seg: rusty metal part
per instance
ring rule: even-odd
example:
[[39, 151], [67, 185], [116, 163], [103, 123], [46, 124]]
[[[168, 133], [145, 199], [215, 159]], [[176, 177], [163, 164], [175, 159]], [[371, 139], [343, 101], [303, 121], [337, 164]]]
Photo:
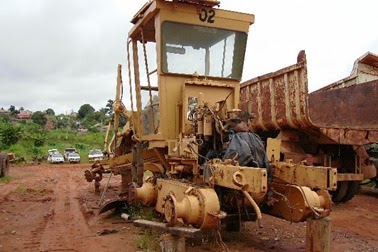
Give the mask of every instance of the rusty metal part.
[[210, 178], [209, 183], [213, 183], [215, 185], [238, 190], [245, 191], [251, 194], [254, 199], [259, 202], [263, 199], [268, 190], [267, 181], [267, 170], [263, 168], [246, 167], [222, 162], [220, 159], [215, 159], [207, 165], [211, 171], [212, 175]]
[[303, 60], [296, 64], [282, 69], [244, 82], [241, 86], [241, 99], [240, 108], [254, 114], [258, 116], [251, 120], [251, 127], [255, 130], [273, 130], [291, 128], [307, 131], [315, 129], [326, 136], [337, 144], [345, 144], [362, 145], [378, 141], [378, 66], [378, 56], [368, 53], [356, 60], [352, 74], [348, 77], [312, 93], [308, 94], [307, 66], [305, 57], [299, 57]]
[[278, 179], [287, 183], [305, 186], [312, 188], [331, 190], [335, 190], [337, 186], [337, 182], [340, 174], [337, 173], [337, 168], [316, 166], [310, 166], [302, 164], [293, 164], [291, 160], [286, 160], [286, 162], [277, 162], [272, 165], [273, 174], [274, 178]]
[[329, 215], [332, 205], [332, 201], [329, 193], [325, 190], [312, 191], [310, 188], [301, 186], [280, 183], [272, 182], [271, 186], [273, 194], [271, 201], [271, 208], [268, 212], [273, 215], [294, 222], [300, 222], [312, 217], [313, 218], [322, 218]]
[[144, 182], [142, 186], [138, 188], [136, 183], [134, 182], [130, 184], [128, 192], [128, 202], [131, 206], [137, 202], [141, 202], [145, 205], [150, 205], [155, 203], [157, 198], [157, 193], [154, 185], [151, 180], [149, 180]]
[[86, 170], [84, 173], [85, 178], [87, 181], [88, 182], [92, 182], [94, 180], [94, 176], [93, 178], [92, 174], [90, 170]]
[[220, 211], [220, 207], [217, 195], [213, 189], [209, 188], [200, 188], [188, 187], [183, 196], [182, 200], [178, 200], [173, 192], [168, 194], [163, 198], [164, 214], [166, 220], [169, 226], [176, 226], [178, 219], [182, 219], [183, 223], [189, 225], [189, 224], [197, 228], [206, 229], [216, 228], [218, 226], [220, 217], [224, 217], [224, 214]]
[[100, 214], [104, 213], [113, 209], [120, 209], [128, 206], [127, 201], [122, 199], [114, 199], [116, 200], [112, 200], [105, 202], [105, 204], [101, 206], [100, 211], [99, 209], [99, 214]]
[[241, 84], [240, 97], [241, 101], [239, 105], [240, 109], [256, 115], [256, 118], [251, 119], [251, 126], [255, 131], [262, 130], [272, 130], [285, 128], [289, 127], [294, 128], [302, 128], [312, 126], [308, 118], [307, 109], [307, 96], [308, 92], [307, 81], [307, 67], [306, 56], [301, 56], [301, 61], [296, 64], [279, 70], [275, 72], [263, 75], [247, 81]]
[[310, 119], [315, 126], [319, 128], [321, 132], [337, 143], [342, 144], [363, 145], [378, 141], [378, 80], [368, 82], [343, 88], [333, 89], [320, 92], [316, 92], [309, 95], [309, 111]]
[[353, 148], [356, 153], [358, 157], [358, 161], [359, 167], [357, 167], [358, 170], [359, 168], [363, 175], [363, 180], [366, 179], [371, 179], [376, 177], [377, 175], [377, 171], [373, 162], [366, 150], [365, 146], [353, 146]]
[[364, 177], [364, 174], [347, 173], [338, 173], [337, 176], [337, 181], [362, 181]]

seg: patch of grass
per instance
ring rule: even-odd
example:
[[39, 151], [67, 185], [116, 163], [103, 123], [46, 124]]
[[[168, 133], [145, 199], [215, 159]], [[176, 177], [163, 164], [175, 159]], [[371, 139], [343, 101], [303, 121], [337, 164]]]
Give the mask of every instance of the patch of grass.
[[137, 205], [132, 205], [127, 207], [126, 212], [130, 215], [132, 219], [141, 219], [140, 212], [141, 208], [139, 204], [135, 204]]
[[154, 214], [153, 210], [154, 212], [153, 208], [147, 207], [149, 208], [143, 208], [141, 212], [141, 219], [148, 220], [148, 221], [152, 221], [154, 217], [153, 212]]
[[142, 232], [143, 232], [142, 235], [138, 237], [135, 241], [137, 246], [144, 251], [156, 251], [158, 246], [157, 237], [157, 236], [152, 233], [151, 230], [147, 229], [143, 229]]
[[0, 184], [5, 184], [10, 182], [11, 178], [11, 176], [7, 175], [9, 176], [0, 177]]
[[22, 194], [42, 195], [44, 195], [52, 192], [52, 190], [51, 189], [47, 189], [42, 187], [32, 188], [27, 188], [22, 185], [20, 185], [16, 188], [15, 192]]
[[143, 207], [139, 205], [133, 205], [128, 207], [127, 206], [126, 213], [130, 215], [132, 219], [142, 219], [152, 221], [154, 217], [154, 212], [153, 208], [149, 207]]
[[26, 188], [22, 185], [20, 185], [16, 188], [15, 192], [23, 194], [26, 193]]

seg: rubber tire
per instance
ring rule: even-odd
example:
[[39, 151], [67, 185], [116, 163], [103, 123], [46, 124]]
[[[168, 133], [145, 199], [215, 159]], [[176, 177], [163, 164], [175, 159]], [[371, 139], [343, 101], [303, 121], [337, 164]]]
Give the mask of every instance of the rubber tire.
[[331, 191], [332, 201], [335, 203], [341, 202], [344, 198], [346, 195], [348, 191], [348, 181], [342, 181], [337, 183], [337, 189], [335, 191]]
[[[331, 197], [332, 197], [332, 201], [335, 203], [341, 202], [341, 201], [345, 196], [348, 190], [348, 181], [339, 181], [341, 182], [337, 182], [337, 189], [334, 191], [330, 191]], [[338, 173], [345, 173], [346, 171], [345, 167], [342, 166], [338, 168]]]
[[355, 181], [349, 181], [348, 184], [348, 189], [344, 197], [342, 198], [341, 202], [346, 202], [350, 200], [358, 193], [359, 189], [359, 182]]

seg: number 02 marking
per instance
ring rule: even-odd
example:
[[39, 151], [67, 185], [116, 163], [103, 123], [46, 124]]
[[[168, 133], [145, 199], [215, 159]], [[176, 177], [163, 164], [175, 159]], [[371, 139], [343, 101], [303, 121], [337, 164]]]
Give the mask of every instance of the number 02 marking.
[[208, 11], [205, 9], [201, 9], [201, 11], [199, 13], [199, 19], [203, 22], [214, 23], [215, 11], [212, 9]]

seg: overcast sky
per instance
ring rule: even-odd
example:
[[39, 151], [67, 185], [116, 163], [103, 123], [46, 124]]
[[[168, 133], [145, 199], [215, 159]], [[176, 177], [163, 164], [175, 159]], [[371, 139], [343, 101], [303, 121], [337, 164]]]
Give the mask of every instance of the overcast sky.
[[[23, 107], [32, 111], [45, 110], [50, 107], [57, 113], [64, 113], [78, 110], [82, 104], [89, 103], [97, 110], [105, 106], [108, 99], [115, 99], [116, 70], [118, 62], [126, 66], [125, 40], [131, 27], [130, 20], [134, 14], [148, 0], [1, 0], [0, 17], [0, 107], [8, 108], [11, 104], [18, 108]], [[349, 75], [352, 69], [354, 60], [368, 51], [378, 54], [378, 2], [374, 0], [353, 1], [349, 0], [319, 0], [315, 1], [293, 0], [222, 0], [220, 8], [255, 14], [255, 23], [250, 28], [243, 75], [243, 81], [259, 75], [274, 71], [296, 62], [297, 53], [302, 49], [306, 50], [308, 65], [309, 90], [313, 91]], [[127, 72], [123, 71], [123, 79], [127, 81]]]

